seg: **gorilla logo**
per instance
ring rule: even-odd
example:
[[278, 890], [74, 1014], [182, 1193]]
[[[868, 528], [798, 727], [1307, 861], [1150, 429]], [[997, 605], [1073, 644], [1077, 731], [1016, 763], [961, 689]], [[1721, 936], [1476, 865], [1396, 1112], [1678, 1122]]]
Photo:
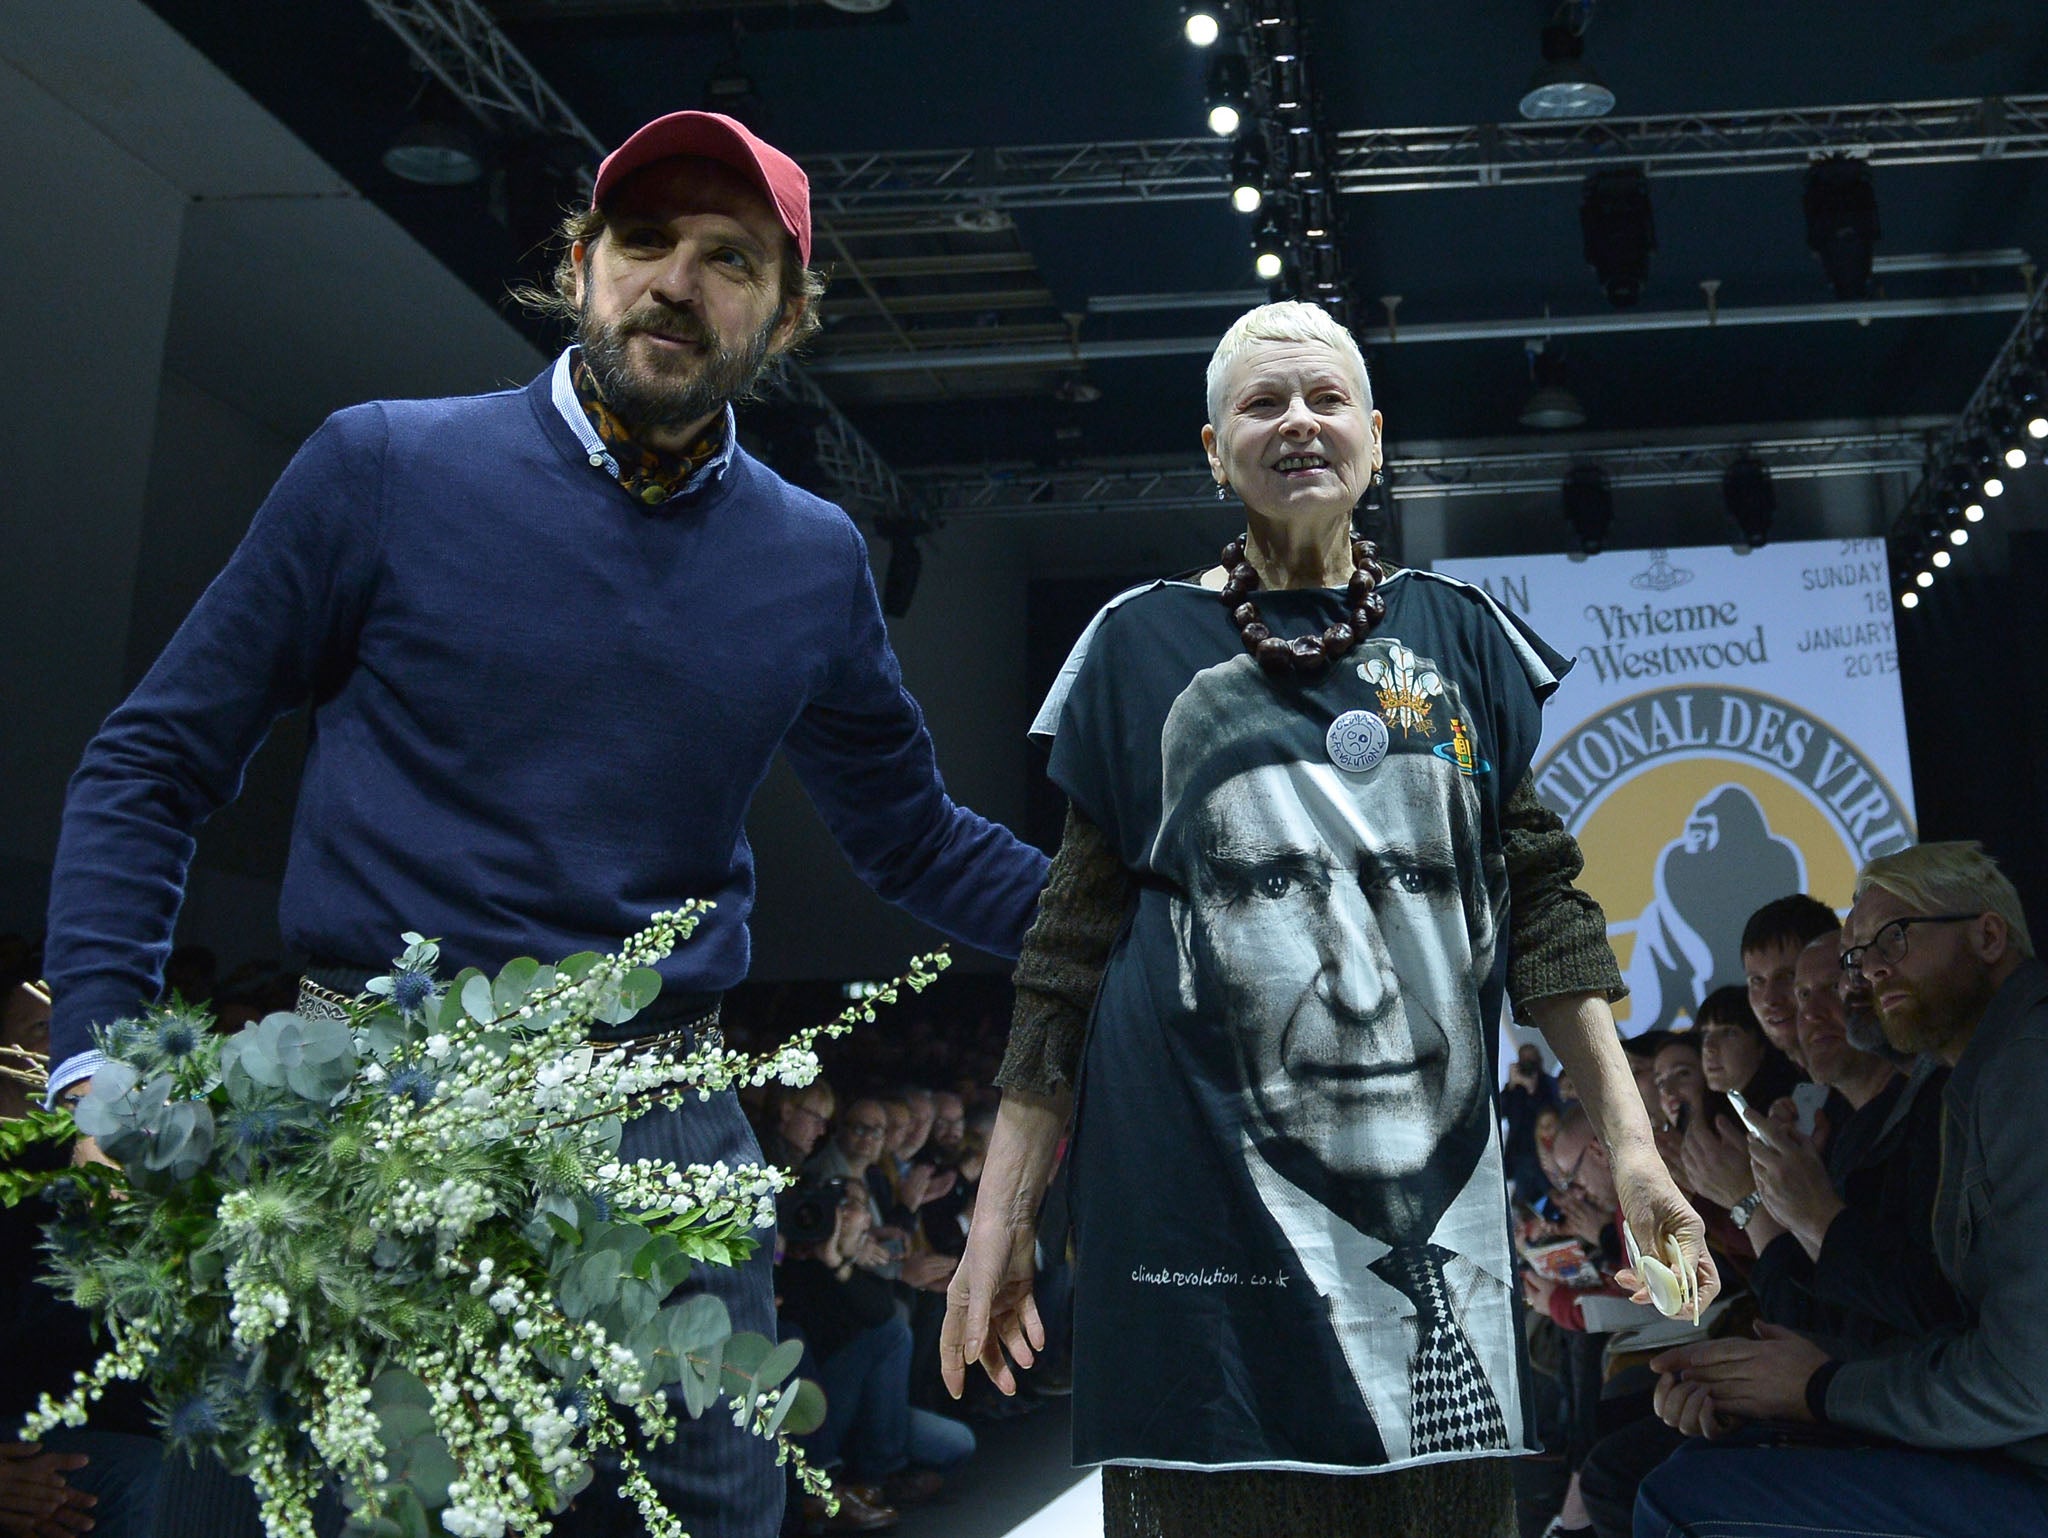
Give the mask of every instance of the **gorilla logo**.
[[1796, 844], [1772, 833], [1762, 808], [1748, 788], [1732, 783], [1715, 787], [1691, 810], [1681, 835], [1663, 848], [1656, 864], [1653, 899], [1635, 926], [1636, 942], [1626, 976], [1633, 998], [1630, 1032], [1671, 1026], [1713, 988], [1743, 981], [1739, 939], [1748, 916], [1768, 901], [1789, 891], [1806, 891], [1805, 859]]

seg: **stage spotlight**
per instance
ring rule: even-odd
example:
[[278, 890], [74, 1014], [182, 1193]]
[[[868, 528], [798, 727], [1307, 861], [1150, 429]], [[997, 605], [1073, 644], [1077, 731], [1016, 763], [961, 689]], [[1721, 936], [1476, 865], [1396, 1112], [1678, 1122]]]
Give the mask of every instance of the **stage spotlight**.
[[1868, 295], [1875, 242], [1881, 237], [1874, 186], [1867, 162], [1836, 153], [1815, 160], [1806, 174], [1803, 201], [1809, 247], [1815, 252], [1838, 299], [1861, 299]]
[[1522, 117], [1533, 120], [1583, 119], [1605, 116], [1615, 106], [1615, 95], [1583, 61], [1583, 37], [1566, 23], [1554, 22], [1544, 27], [1541, 39], [1543, 58], [1518, 106]]
[[1588, 556], [1599, 554], [1613, 522], [1613, 500], [1607, 473], [1596, 464], [1574, 465], [1562, 483], [1561, 494], [1565, 516], [1578, 538], [1581, 551]]
[[1234, 48], [1217, 52], [1210, 62], [1207, 79], [1208, 127], [1220, 137], [1230, 137], [1236, 134], [1242, 122], [1242, 109], [1249, 96], [1249, 67], [1244, 55]]
[[1302, 195], [1303, 234], [1314, 241], [1329, 238], [1333, 215], [1330, 194], [1322, 188], [1311, 188]]
[[1269, 282], [1277, 281], [1281, 277], [1284, 270], [1284, 259], [1278, 252], [1270, 250], [1262, 250], [1255, 256], [1254, 265], [1255, 274], [1262, 280]]
[[1963, 508], [1963, 515], [1966, 521], [1973, 523], [1980, 522], [1985, 518], [1985, 511], [1981, 503], [1972, 501]]
[[473, 183], [483, 174], [485, 156], [477, 135], [464, 124], [436, 119], [421, 119], [400, 130], [382, 156], [382, 164], [391, 174], [416, 185], [452, 186]]
[[2048, 438], [2048, 377], [2032, 365], [2023, 363], [2013, 370], [2008, 381], [2015, 414], [2027, 436], [2036, 439]]
[[1959, 547], [1966, 544], [1969, 539], [1969, 533], [1967, 529], [1962, 527], [1956, 527], [1949, 531], [1949, 539], [1952, 544]]
[[2002, 496], [2005, 489], [2003, 480], [1995, 475], [1986, 477], [1982, 485], [1983, 495], [1987, 498], [1996, 498]]
[[1268, 167], [1268, 155], [1263, 136], [1255, 126], [1251, 131], [1240, 135], [1233, 146], [1231, 172], [1232, 191], [1231, 196], [1232, 205], [1239, 213], [1256, 213], [1264, 201], [1263, 187]]
[[1723, 476], [1722, 488], [1727, 511], [1742, 533], [1745, 546], [1750, 549], [1760, 548], [1767, 543], [1775, 512], [1775, 493], [1770, 473], [1765, 463], [1745, 453], [1729, 465]]
[[1947, 549], [1938, 549], [1931, 555], [1931, 562], [1934, 567], [1940, 569], [1945, 569], [1950, 565], [1952, 557]]
[[2027, 451], [2015, 443], [2006, 449], [2002, 457], [2005, 465], [2008, 469], [2017, 470], [2025, 467], [2028, 460]]
[[1186, 13], [1183, 30], [1188, 41], [1198, 47], [1207, 47], [1215, 43], [1220, 35], [1221, 25], [1216, 15], [1201, 7], [1189, 7]]
[[1922, 570], [1915, 575], [1914, 580], [1917, 586], [1924, 589], [1931, 587], [1934, 579], [1930, 571]]
[[1582, 426], [1586, 420], [1586, 412], [1578, 398], [1564, 383], [1565, 372], [1562, 349], [1550, 346], [1547, 342], [1527, 343], [1528, 364], [1534, 388], [1517, 418], [1523, 426], [1547, 430], [1562, 430]]
[[1650, 254], [1657, 248], [1647, 178], [1639, 167], [1625, 167], [1595, 172], [1586, 179], [1580, 212], [1584, 254], [1615, 307], [1636, 305], [1649, 275]]
[[1919, 603], [1918, 594], [1910, 590], [1901, 594], [1899, 600], [1901, 607], [1910, 610], [1918, 607]]

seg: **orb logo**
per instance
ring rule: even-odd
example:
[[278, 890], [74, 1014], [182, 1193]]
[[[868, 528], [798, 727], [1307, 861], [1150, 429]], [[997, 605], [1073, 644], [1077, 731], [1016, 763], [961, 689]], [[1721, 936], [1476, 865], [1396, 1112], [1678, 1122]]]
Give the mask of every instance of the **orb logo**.
[[1762, 903], [1798, 890], [1844, 906], [1861, 863], [1914, 842], [1912, 816], [1865, 753], [1827, 722], [1788, 701], [1746, 689], [1693, 684], [1653, 690], [1619, 702], [1578, 724], [1535, 766], [1536, 789], [1578, 839], [1587, 859], [1581, 885], [1601, 902], [1630, 996], [1615, 1008], [1626, 1035], [1679, 1022], [1714, 987], [1742, 981], [1738, 944], [1744, 921]]

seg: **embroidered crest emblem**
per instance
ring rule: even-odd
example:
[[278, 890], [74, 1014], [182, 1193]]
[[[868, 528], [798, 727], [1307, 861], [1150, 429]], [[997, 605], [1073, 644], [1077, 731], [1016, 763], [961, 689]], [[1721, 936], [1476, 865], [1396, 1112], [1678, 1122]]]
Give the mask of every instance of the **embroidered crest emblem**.
[[1360, 665], [1359, 676], [1377, 688], [1380, 707], [1387, 721], [1408, 734], [1429, 735], [1432, 731], [1432, 699], [1443, 695], [1443, 683], [1438, 673], [1425, 665], [1406, 647], [1394, 642], [1385, 657], [1375, 657]]

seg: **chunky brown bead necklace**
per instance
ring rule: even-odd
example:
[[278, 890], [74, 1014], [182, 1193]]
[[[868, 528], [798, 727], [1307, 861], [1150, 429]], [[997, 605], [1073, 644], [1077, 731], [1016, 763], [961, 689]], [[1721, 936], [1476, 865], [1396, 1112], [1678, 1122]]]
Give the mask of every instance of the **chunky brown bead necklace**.
[[1289, 640], [1273, 635], [1249, 595], [1261, 586], [1259, 575], [1247, 559], [1245, 537], [1234, 538], [1221, 552], [1221, 564], [1227, 578], [1219, 596], [1240, 630], [1245, 648], [1270, 675], [1316, 674], [1349, 651], [1385, 616], [1386, 603], [1376, 587], [1386, 579], [1374, 544], [1353, 532], [1350, 545], [1354, 564], [1344, 602], [1348, 617], [1326, 628], [1322, 633]]

